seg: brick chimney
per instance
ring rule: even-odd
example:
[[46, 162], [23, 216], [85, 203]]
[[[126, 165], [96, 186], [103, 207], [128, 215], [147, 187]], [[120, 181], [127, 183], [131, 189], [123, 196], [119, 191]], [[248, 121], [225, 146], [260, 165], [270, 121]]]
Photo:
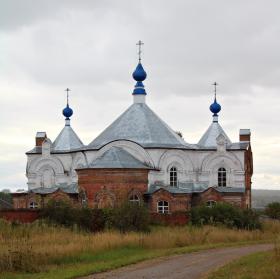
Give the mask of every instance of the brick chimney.
[[250, 142], [251, 133], [250, 129], [240, 129], [239, 136], [239, 140], [242, 141], [248, 141]]
[[47, 138], [47, 136], [46, 132], [37, 132], [36, 135], [35, 141], [36, 147], [38, 147], [42, 146], [43, 141]]

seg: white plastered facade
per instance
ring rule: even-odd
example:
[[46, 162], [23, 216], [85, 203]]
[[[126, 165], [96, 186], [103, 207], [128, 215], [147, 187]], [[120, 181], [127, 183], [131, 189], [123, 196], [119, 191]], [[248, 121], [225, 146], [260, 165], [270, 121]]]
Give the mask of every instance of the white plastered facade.
[[[107, 143], [97, 148], [91, 148], [91, 144], [80, 149], [60, 152], [51, 152], [52, 143], [49, 139], [45, 139], [42, 146], [42, 152], [34, 153], [27, 153], [28, 158], [26, 172], [29, 189], [44, 187], [50, 187], [61, 184], [70, 185], [79, 182], [75, 169], [82, 167], [89, 167], [92, 162], [101, 156], [112, 147], [118, 147], [123, 149], [128, 152], [137, 159], [151, 168], [148, 177], [148, 186], [155, 185], [161, 185], [166, 186], [170, 185], [170, 169], [176, 166], [178, 179], [178, 186], [185, 184], [203, 184], [212, 187], [218, 186], [218, 169], [223, 167], [226, 171], [226, 186], [231, 187], [245, 188], [244, 155], [246, 149], [236, 148], [226, 148], [232, 144], [220, 125], [218, 123], [218, 115], [214, 116], [212, 123], [202, 138], [206, 142], [210, 142], [216, 146], [207, 146], [191, 145], [185, 142], [165, 123], [145, 104], [145, 95], [140, 96], [134, 95], [134, 105], [117, 119], [118, 125], [123, 122], [123, 127], [131, 127], [126, 131], [128, 139], [124, 139], [119, 126], [120, 133], [119, 137], [115, 133], [111, 136], [113, 140], [108, 139]], [[170, 148], [162, 147], [159, 148], [147, 147], [130, 139], [129, 137], [141, 140], [139, 136], [140, 131], [148, 138], [158, 139], [161, 138], [156, 132], [157, 129], [162, 131], [161, 135], [165, 135], [170, 141]], [[77, 144], [82, 144], [70, 126], [70, 120], [67, 120], [68, 134]], [[116, 121], [104, 131], [109, 139], [110, 137], [110, 130], [114, 131], [117, 124], [113, 125]], [[145, 121], [147, 122], [138, 131], [134, 124], [141, 125]], [[136, 115], [140, 115], [131, 126], [131, 120]], [[131, 130], [135, 130], [135, 135], [132, 136], [129, 134]], [[150, 137], [146, 135], [145, 131], [150, 131]], [[148, 126], [152, 123], [156, 123], [155, 126]], [[101, 137], [104, 142], [104, 138], [101, 132]], [[177, 147], [182, 145], [182, 149]]]
[[149, 171], [149, 185], [158, 184], [169, 185], [169, 174], [171, 167], [176, 167], [178, 172], [178, 183], [206, 183], [209, 187], [218, 185], [218, 178], [217, 174], [219, 168], [225, 168], [227, 172], [227, 186], [234, 187], [245, 187], [244, 183], [245, 179], [244, 168], [244, 150], [234, 150], [229, 151], [225, 150], [196, 150], [152, 148], [145, 149], [138, 144], [131, 141], [121, 140], [112, 142], [104, 146], [98, 150], [90, 150], [62, 153], [51, 153], [48, 139], [44, 141], [42, 154], [28, 154], [26, 173], [28, 181], [28, 188], [31, 189], [43, 187], [51, 187], [55, 185], [64, 184], [70, 185], [78, 182], [78, 178], [75, 169], [88, 166], [96, 159], [112, 147], [121, 147], [142, 162], [154, 169]]

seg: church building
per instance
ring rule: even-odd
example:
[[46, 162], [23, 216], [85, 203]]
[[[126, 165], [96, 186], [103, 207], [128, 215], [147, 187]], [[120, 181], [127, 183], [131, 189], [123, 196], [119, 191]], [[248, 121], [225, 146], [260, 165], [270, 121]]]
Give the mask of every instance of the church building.
[[253, 172], [253, 164], [249, 129], [240, 129], [239, 142], [232, 142], [219, 123], [218, 114], [221, 110], [221, 106], [217, 101], [215, 92], [214, 102], [210, 106], [212, 120], [208, 128], [197, 143], [191, 144], [187, 142], [167, 125], [146, 103], [146, 92], [143, 82], [147, 76], [139, 57], [139, 62], [133, 74], [136, 84], [133, 91], [133, 104], [124, 112], [107, 128], [87, 145], [82, 142], [71, 126], [70, 118], [74, 114], [67, 99], [67, 104], [63, 111], [65, 119], [65, 125], [53, 143], [47, 136], [46, 132], [37, 132], [34, 148], [26, 153], [27, 157], [26, 175], [28, 180], [28, 192], [13, 193], [14, 207], [35, 209], [44, 207], [50, 199], [59, 200], [64, 198], [76, 206], [87, 206], [95, 208], [115, 207], [126, 201], [146, 204], [151, 213], [172, 213], [186, 211], [197, 205], [204, 204], [211, 206], [217, 202], [223, 201], [244, 208], [251, 208], [251, 179]]

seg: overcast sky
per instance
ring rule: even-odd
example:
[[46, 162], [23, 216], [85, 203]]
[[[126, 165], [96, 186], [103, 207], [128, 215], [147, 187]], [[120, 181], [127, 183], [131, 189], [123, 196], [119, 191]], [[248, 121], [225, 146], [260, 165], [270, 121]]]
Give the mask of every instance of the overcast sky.
[[280, 131], [279, 127], [280, 109], [280, 1], [259, 0], [215, 1], [184, 0], [110, 1], [78, 0], [74, 1], [28, 0], [0, 0], [0, 94], [1, 98], [0, 117], [0, 189], [9, 188], [13, 190], [26, 187], [25, 167], [27, 162], [25, 152], [34, 148], [36, 131], [46, 131], [53, 142], [64, 125], [64, 118], [61, 113], [65, 105], [65, 88], [71, 88], [70, 104], [74, 111], [71, 122], [74, 129], [86, 145], [92, 140], [132, 103], [132, 93], [134, 82], [131, 75], [137, 63], [137, 53], [136, 42], [140, 39], [144, 41], [143, 65], [149, 77], [145, 81], [148, 105], [166, 122], [174, 129], [182, 132], [186, 141], [196, 144], [212, 121], [209, 106], [213, 99], [213, 82], [218, 81], [218, 101], [223, 106], [218, 120], [232, 141], [238, 141], [239, 128], [250, 128], [252, 133], [252, 144], [254, 159], [253, 188], [280, 189]]

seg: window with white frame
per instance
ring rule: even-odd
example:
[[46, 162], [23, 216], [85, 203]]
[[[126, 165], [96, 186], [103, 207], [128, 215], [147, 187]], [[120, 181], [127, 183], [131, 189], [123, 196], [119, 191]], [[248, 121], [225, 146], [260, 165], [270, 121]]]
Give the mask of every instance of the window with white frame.
[[163, 214], [169, 213], [169, 202], [165, 201], [158, 201], [157, 208], [157, 212]]
[[170, 186], [177, 186], [178, 184], [178, 177], [177, 168], [173, 166], [172, 168], [171, 166], [170, 173]]
[[29, 203], [29, 208], [32, 209], [37, 209], [38, 207], [38, 203], [37, 203], [33, 201]]
[[216, 201], [212, 200], [210, 200], [206, 202], [206, 206], [209, 207], [214, 207], [212, 206], [216, 205]]
[[129, 197], [129, 202], [133, 203], [134, 204], [140, 204], [140, 199], [138, 195], [134, 194]]
[[227, 172], [225, 168], [219, 168], [218, 171], [218, 186], [221, 187], [226, 187], [227, 185]]

